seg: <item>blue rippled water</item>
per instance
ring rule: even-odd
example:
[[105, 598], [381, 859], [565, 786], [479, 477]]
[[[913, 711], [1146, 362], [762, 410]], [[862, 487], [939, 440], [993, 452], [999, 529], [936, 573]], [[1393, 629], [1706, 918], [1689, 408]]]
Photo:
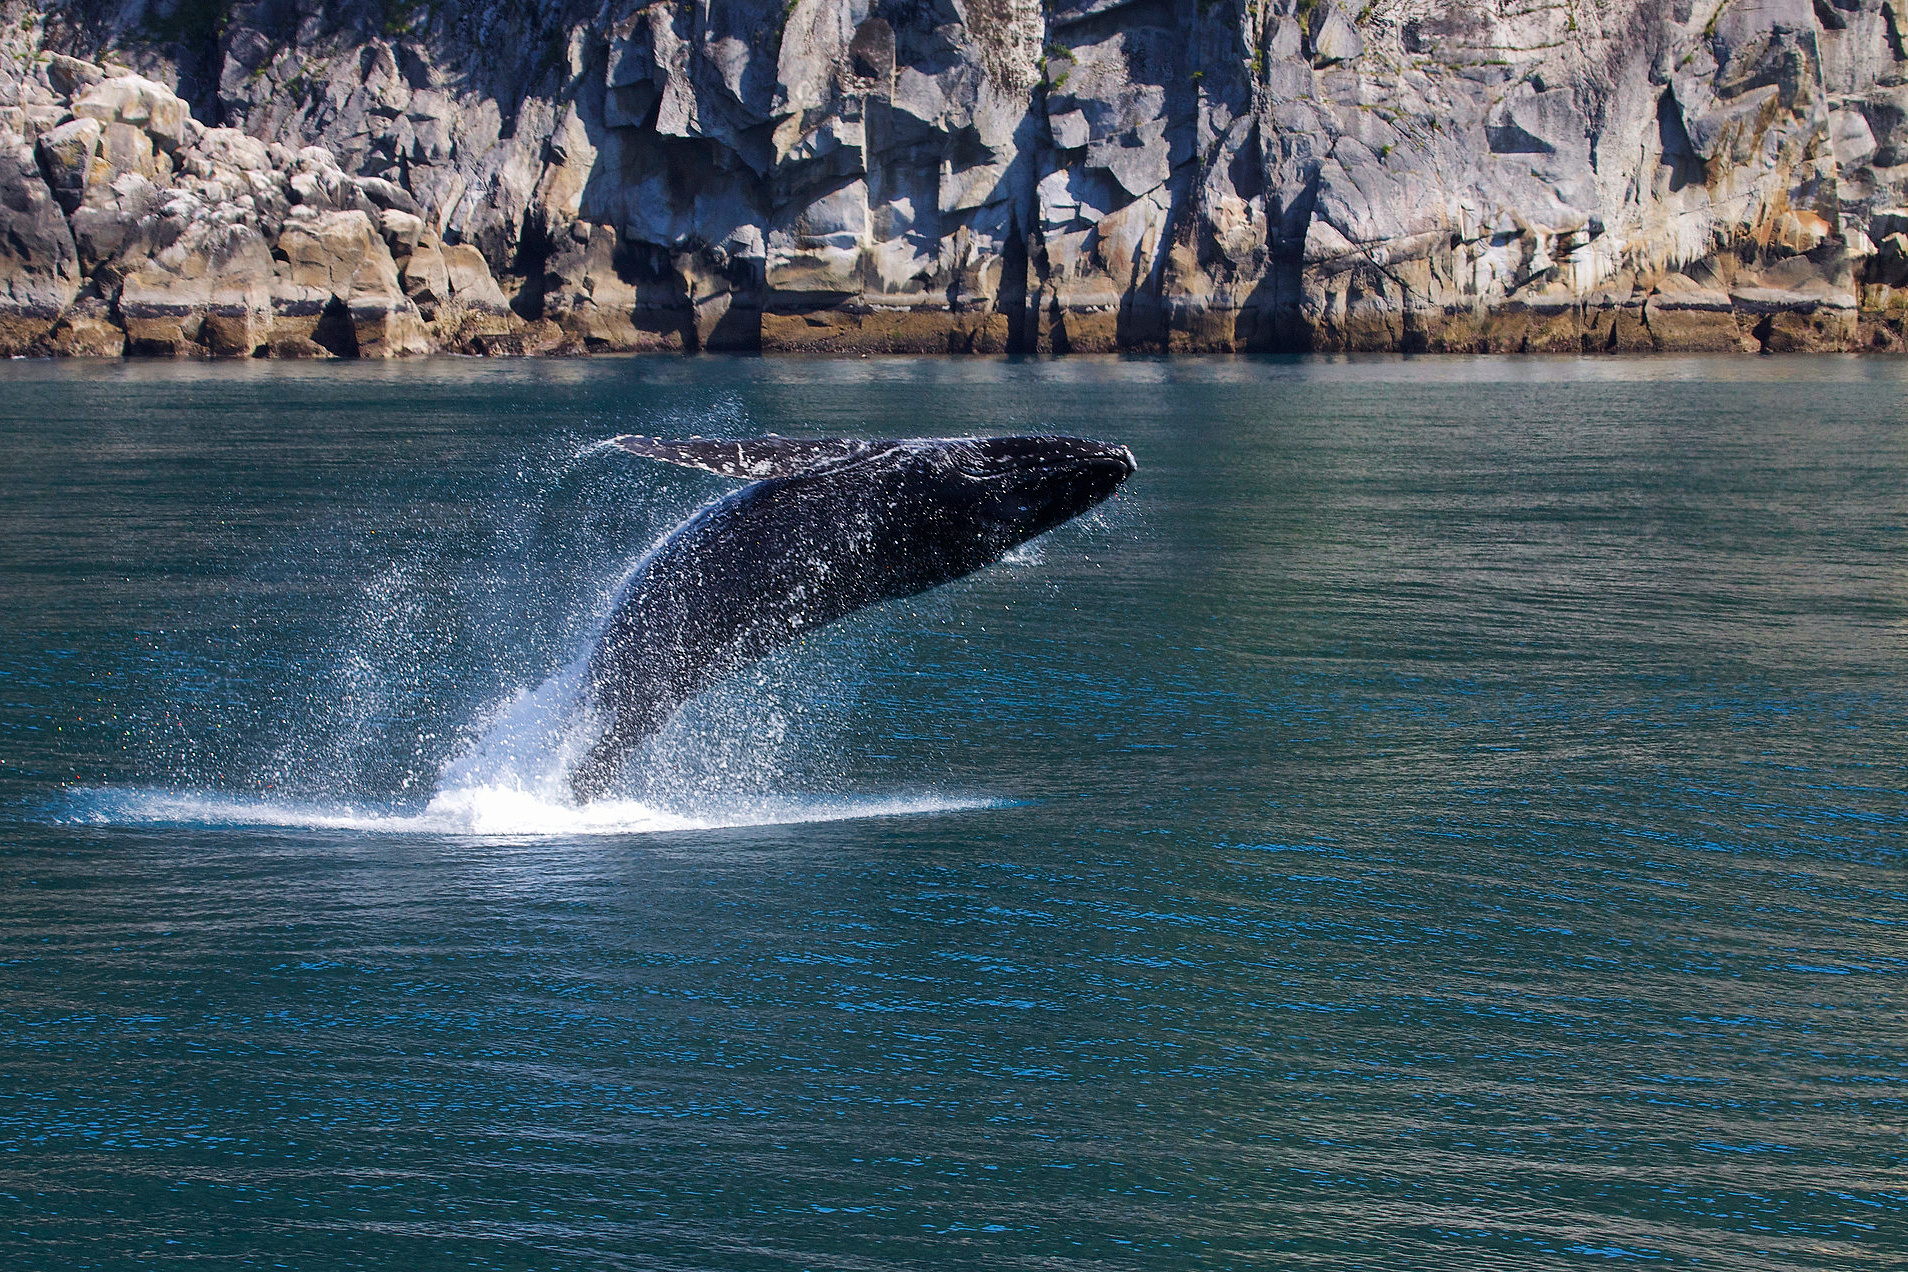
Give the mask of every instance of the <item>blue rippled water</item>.
[[[28, 1268], [1572, 1268], [1627, 1263], [1722, 1269], [1908, 1267], [1908, 424], [1908, 368], [1882, 359], [1645, 360], [613, 360], [404, 366], [0, 366], [0, 968], [0, 1264]], [[725, 483], [596, 448], [612, 432], [940, 434], [1042, 429], [1128, 442], [1142, 465], [1120, 500], [978, 577], [827, 629], [692, 706], [650, 749], [624, 798], [579, 812], [538, 793], [536, 716], [633, 556]]]

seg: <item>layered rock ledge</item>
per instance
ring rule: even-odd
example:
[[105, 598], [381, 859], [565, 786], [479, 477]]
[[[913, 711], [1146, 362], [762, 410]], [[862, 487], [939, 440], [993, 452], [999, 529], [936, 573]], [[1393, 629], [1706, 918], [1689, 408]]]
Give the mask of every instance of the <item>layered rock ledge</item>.
[[445, 350], [494, 354], [671, 349], [976, 352], [1153, 350], [1750, 351], [1903, 349], [1908, 283], [1908, 0], [1370, 0], [670, 0], [534, 1], [78, 0], [64, 4], [0, 3], [0, 354], [386, 357]]

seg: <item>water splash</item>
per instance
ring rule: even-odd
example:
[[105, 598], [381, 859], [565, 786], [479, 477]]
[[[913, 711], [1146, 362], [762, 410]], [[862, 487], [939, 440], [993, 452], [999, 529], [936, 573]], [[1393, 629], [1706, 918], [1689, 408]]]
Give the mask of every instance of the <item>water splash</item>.
[[76, 787], [53, 820], [66, 824], [264, 828], [515, 839], [626, 835], [932, 814], [1005, 806], [1005, 801], [983, 798], [949, 798], [930, 794], [797, 798], [756, 802], [690, 816], [629, 799], [605, 799], [581, 806], [551, 800], [530, 791], [497, 785], [443, 790], [421, 809], [231, 796], [208, 792]]
[[[535, 687], [511, 693], [471, 722], [472, 741], [442, 764], [426, 804], [324, 795], [240, 795], [212, 790], [85, 787], [72, 789], [56, 820], [76, 824], [171, 825], [525, 838], [641, 834], [936, 813], [1000, 806], [999, 799], [923, 793], [875, 795], [788, 795], [775, 789], [788, 774], [789, 747], [814, 745], [818, 734], [792, 723], [807, 713], [799, 698], [853, 698], [855, 642], [847, 639], [831, 667], [787, 653], [759, 664], [690, 703], [638, 752], [620, 795], [577, 806], [570, 791], [568, 775], [594, 737], [576, 706], [591, 647], [622, 584], [620, 579], [596, 602], [597, 622], [573, 659]], [[354, 684], [375, 695], [382, 680], [373, 658], [361, 651], [351, 656]], [[348, 766], [348, 746], [335, 735], [324, 742], [326, 760]], [[366, 586], [384, 595], [390, 580], [380, 577]]]
[[[230, 647], [182, 645], [179, 654], [224, 694], [187, 694], [175, 673], [157, 691], [181, 722], [133, 768], [158, 780], [73, 790], [58, 814], [63, 820], [517, 836], [636, 833], [982, 808], [990, 799], [921, 794], [814, 795], [868, 784], [850, 776], [838, 741], [849, 729], [887, 630], [879, 619], [851, 620], [833, 627], [827, 640], [784, 650], [696, 697], [633, 755], [612, 797], [577, 807], [567, 777], [594, 737], [577, 703], [587, 657], [630, 573], [698, 502], [727, 492], [699, 474], [625, 464], [604, 433], [756, 432], [736, 402], [692, 416], [606, 422], [600, 430], [537, 438], [514, 465], [403, 476], [358, 491], [358, 506], [335, 509], [249, 565], [250, 584], [212, 601], [232, 611]], [[1044, 549], [1036, 540], [1007, 559], [1010, 570], [1038, 566]]]
[[[308, 705], [309, 741], [282, 743], [261, 775], [270, 793], [239, 794], [189, 781], [184, 787], [81, 787], [70, 790], [54, 820], [74, 824], [267, 828], [512, 839], [642, 834], [937, 813], [998, 806], [998, 799], [927, 794], [787, 795], [785, 780], [798, 772], [811, 783], [828, 771], [825, 736], [857, 694], [860, 643], [850, 630], [826, 650], [784, 651], [689, 702], [634, 758], [618, 794], [578, 806], [570, 791], [568, 776], [594, 737], [577, 704], [589, 654], [638, 555], [571, 620], [570, 660], [539, 684], [505, 693], [492, 707], [475, 712], [460, 731], [467, 741], [437, 768], [427, 803], [404, 798], [417, 784], [407, 771], [393, 787], [364, 781], [366, 734], [401, 708], [405, 694], [432, 660], [443, 658], [418, 631], [420, 571], [392, 568], [365, 579], [349, 622], [357, 639]], [[285, 773], [303, 771], [304, 781], [283, 783]]]

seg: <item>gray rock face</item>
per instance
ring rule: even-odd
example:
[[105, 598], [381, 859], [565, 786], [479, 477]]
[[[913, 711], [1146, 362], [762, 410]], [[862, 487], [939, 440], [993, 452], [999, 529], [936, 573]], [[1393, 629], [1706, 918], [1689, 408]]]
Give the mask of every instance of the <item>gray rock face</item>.
[[31, 150], [16, 139], [9, 145], [0, 145], [0, 353], [15, 354], [47, 335], [76, 298], [81, 282], [75, 243], [52, 192], [36, 164]]
[[1045, 0], [730, 0], [722, 5], [609, 0], [354, 8], [300, 0], [229, 4], [218, 33], [184, 29], [163, 2], [77, 0], [54, 12], [15, 8], [0, 44], [0, 179], [6, 222], [0, 344], [11, 350], [112, 351], [112, 327], [135, 352], [389, 356], [445, 347], [482, 352], [681, 348], [925, 350], [1650, 349], [1901, 348], [1908, 310], [1908, 49], [1903, 0], [1540, 0], [1510, 9], [1480, 0]]

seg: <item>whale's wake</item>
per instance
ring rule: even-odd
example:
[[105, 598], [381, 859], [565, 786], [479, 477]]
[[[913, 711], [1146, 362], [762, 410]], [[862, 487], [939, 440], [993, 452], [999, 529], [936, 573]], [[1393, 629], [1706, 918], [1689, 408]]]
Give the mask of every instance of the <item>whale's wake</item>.
[[1000, 801], [922, 796], [817, 797], [810, 799], [766, 799], [697, 815], [683, 815], [634, 800], [603, 799], [578, 807], [505, 786], [443, 791], [420, 809], [230, 796], [216, 793], [115, 788], [82, 788], [71, 792], [68, 808], [58, 820], [78, 824], [223, 827], [461, 836], [508, 839], [642, 834], [940, 813], [998, 806]]

